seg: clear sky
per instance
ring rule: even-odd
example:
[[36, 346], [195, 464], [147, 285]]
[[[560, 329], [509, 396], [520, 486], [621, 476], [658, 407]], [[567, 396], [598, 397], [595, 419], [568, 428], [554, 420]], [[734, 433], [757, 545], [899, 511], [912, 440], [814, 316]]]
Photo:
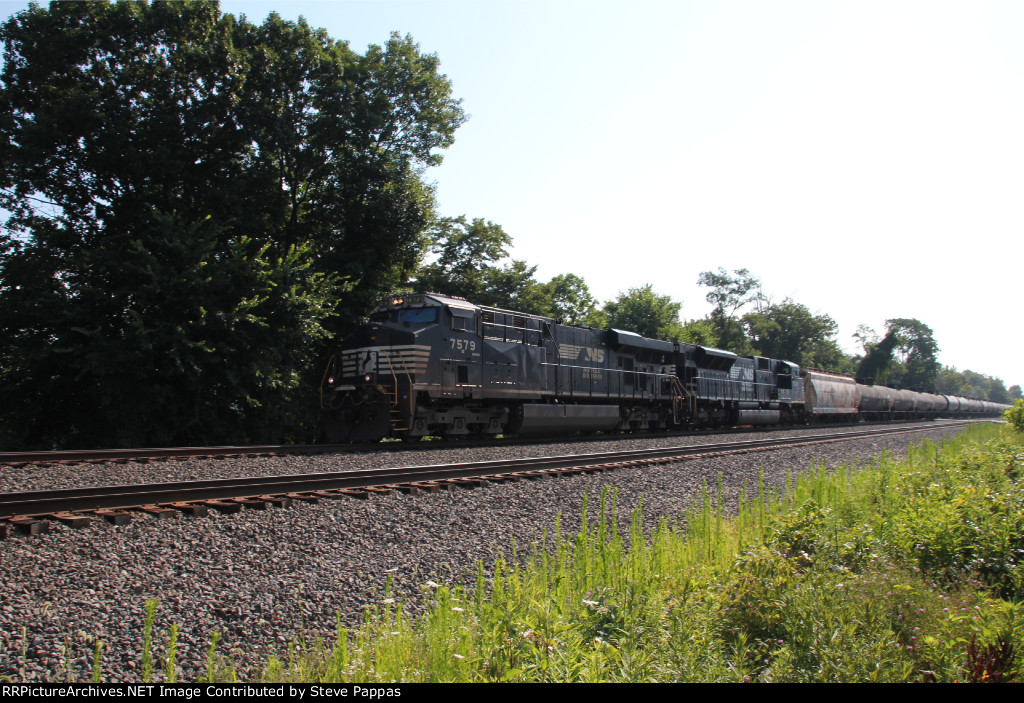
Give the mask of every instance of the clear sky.
[[[260, 23], [271, 11], [324, 28], [359, 51], [386, 41], [391, 31], [412, 35], [424, 52], [436, 53], [470, 116], [441, 166], [427, 173], [437, 184], [441, 214], [486, 218], [502, 225], [515, 241], [514, 256], [537, 266], [539, 280], [570, 272], [582, 276], [600, 301], [645, 283], [683, 303], [683, 318], [700, 318], [711, 309], [696, 281], [703, 270], [749, 268], [776, 301], [788, 297], [838, 321], [842, 346], [854, 351], [853, 333], [861, 322], [881, 331], [887, 318], [914, 317], [933, 327], [942, 363], [1000, 377], [1009, 385], [1024, 384], [1024, 336], [1019, 314], [1024, 184], [1024, 2], [855, 1], [511, 0], [327, 1], [225, 0], [222, 9]], [[4, 17], [28, 4], [0, 1]]]

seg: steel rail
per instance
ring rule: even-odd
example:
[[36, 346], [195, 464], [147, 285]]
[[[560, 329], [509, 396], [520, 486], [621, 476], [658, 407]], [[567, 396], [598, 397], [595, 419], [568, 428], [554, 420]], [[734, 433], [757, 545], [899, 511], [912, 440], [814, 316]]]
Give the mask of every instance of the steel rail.
[[892, 428], [755, 440], [550, 457], [537, 457], [421, 466], [381, 468], [321, 473], [200, 480], [194, 481], [46, 490], [0, 494], [0, 519], [41, 516], [108, 509], [272, 495], [279, 495], [416, 483], [587, 467], [594, 469], [636, 464], [666, 463], [702, 455], [762, 451], [790, 446], [845, 441], [895, 434], [911, 433], [964, 424], [968, 421], [921, 428]]
[[36, 451], [32, 452], [0, 452], [0, 464], [44, 462], [48, 463], [67, 462], [113, 461], [121, 459], [125, 460], [239, 455], [325, 453], [338, 450], [349, 445], [257, 445], [194, 447], [142, 448], [120, 449]]
[[[0, 466], [32, 463], [36, 464], [120, 462], [212, 457], [279, 456], [310, 454], [424, 450], [492, 446], [496, 440], [465, 437], [453, 441], [434, 441], [410, 443], [392, 442], [368, 444], [252, 445], [231, 445], [217, 446], [39, 451], [23, 452], [0, 452]], [[798, 431], [805, 428], [789, 426], [756, 426], [752, 428], [718, 429], [706, 435], [698, 432], [627, 434], [580, 437], [576, 436], [546, 436], [507, 438], [497, 441], [510, 445], [607, 441], [671, 437], [710, 436], [720, 434], [738, 434], [767, 431]], [[938, 427], [958, 420], [927, 420], [923, 426]]]

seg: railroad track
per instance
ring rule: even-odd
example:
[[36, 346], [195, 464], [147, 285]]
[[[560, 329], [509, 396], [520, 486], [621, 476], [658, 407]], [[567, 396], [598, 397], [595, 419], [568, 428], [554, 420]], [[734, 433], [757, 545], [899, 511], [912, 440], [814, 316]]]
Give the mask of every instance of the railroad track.
[[[62, 450], [19, 452], [0, 452], [0, 466], [20, 467], [26, 465], [61, 465], [166, 461], [190, 459], [221, 459], [243, 457], [304, 455], [335, 453], [422, 451], [426, 450], [493, 446], [496, 440], [471, 438], [467, 436], [455, 439], [441, 439], [437, 441], [408, 442], [394, 441], [370, 443], [290, 445], [255, 445], [79, 450]], [[508, 445], [610, 441], [620, 441], [624, 439], [640, 439], [744, 434], [768, 431], [798, 431], [808, 429], [801, 426], [759, 426], [665, 433], [623, 434], [608, 434], [584, 436], [536, 436], [500, 439], [496, 441]], [[925, 427], [937, 427], [946, 421], [929, 420], [921, 425]], [[912, 429], [917, 424], [910, 424], [905, 426]]]
[[397, 491], [408, 493], [473, 488], [488, 483], [542, 479], [628, 467], [673, 463], [695, 458], [771, 450], [785, 447], [821, 444], [965, 425], [973, 421], [954, 421], [926, 426], [847, 431], [824, 435], [807, 435], [678, 447], [668, 447], [576, 455], [305, 474], [47, 490], [0, 494], [0, 539], [12, 533], [39, 534], [48, 531], [49, 521], [58, 521], [79, 529], [100, 518], [118, 525], [128, 522], [134, 512], [165, 518], [186, 514], [196, 516], [206, 515], [210, 509], [232, 514], [246, 508], [286, 507], [295, 501], [316, 502], [322, 499], [364, 499]]

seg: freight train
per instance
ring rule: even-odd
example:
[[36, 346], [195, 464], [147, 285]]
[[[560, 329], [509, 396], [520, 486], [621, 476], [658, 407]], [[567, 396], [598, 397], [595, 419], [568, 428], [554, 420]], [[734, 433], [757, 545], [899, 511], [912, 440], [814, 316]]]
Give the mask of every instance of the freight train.
[[372, 311], [369, 322], [346, 338], [328, 366], [321, 390], [328, 442], [375, 441], [390, 436], [409, 440], [437, 436], [647, 431], [747, 425], [781, 425], [945, 417], [998, 416], [1007, 406], [985, 401], [860, 384], [853, 377], [805, 368], [791, 362], [759, 356], [743, 357], [725, 350], [646, 338], [630, 331], [565, 325], [546, 317], [477, 305], [460, 298], [430, 293], [390, 297]]

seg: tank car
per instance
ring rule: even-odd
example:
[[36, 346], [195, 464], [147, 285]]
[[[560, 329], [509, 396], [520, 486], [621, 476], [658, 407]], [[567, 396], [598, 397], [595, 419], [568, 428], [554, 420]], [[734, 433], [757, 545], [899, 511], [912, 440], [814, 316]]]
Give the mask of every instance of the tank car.
[[806, 395], [805, 404], [807, 419], [812, 422], [853, 422], [857, 421], [860, 398], [859, 386], [853, 378], [845, 375], [816, 370], [804, 369]]

